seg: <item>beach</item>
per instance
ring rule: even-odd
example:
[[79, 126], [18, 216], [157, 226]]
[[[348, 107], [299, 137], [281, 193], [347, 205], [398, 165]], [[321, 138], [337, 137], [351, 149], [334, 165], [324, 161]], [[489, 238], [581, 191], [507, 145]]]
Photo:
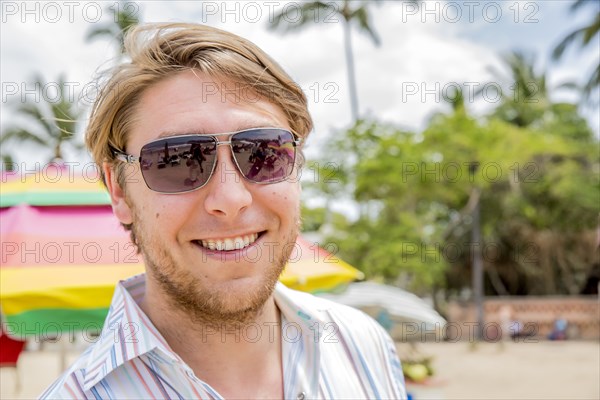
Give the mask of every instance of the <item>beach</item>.
[[[414, 400], [428, 399], [600, 399], [600, 343], [587, 341], [576, 341], [557, 342], [539, 341], [528, 343], [518, 342], [469, 344], [464, 342], [454, 343], [418, 343], [417, 348], [420, 354], [432, 356], [435, 375], [427, 384], [408, 384], [408, 389]], [[61, 373], [60, 343], [46, 343], [43, 350], [25, 351], [20, 358], [18, 371], [21, 389], [15, 394], [15, 369], [3, 367], [0, 372], [0, 395], [2, 399], [34, 399]], [[67, 343], [66, 362], [71, 363], [86, 345]], [[398, 348], [400, 355], [407, 345], [399, 342]]]
[[409, 385], [409, 390], [423, 394], [419, 397], [415, 395], [415, 400], [430, 398], [459, 399], [600, 399], [600, 344], [596, 342], [558, 342], [540, 341], [531, 343], [480, 343], [474, 348], [468, 343], [424, 343], [418, 345], [420, 352], [433, 356], [433, 366], [436, 372], [432, 385]]

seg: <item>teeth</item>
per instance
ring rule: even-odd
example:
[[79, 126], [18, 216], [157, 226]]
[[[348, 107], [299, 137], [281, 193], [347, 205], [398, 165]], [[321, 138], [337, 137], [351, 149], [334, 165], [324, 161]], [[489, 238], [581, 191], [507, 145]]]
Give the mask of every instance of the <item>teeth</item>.
[[239, 249], [246, 247], [255, 242], [258, 237], [258, 233], [255, 233], [241, 237], [239, 236], [234, 238], [218, 239], [200, 240], [202, 246], [211, 250], [227, 251]]
[[212, 250], [216, 250], [215, 241], [211, 240], [202, 240], [201, 243], [203, 247], [208, 248]]
[[234, 248], [236, 249], [240, 249], [244, 247], [244, 239], [240, 237], [236, 237], [235, 239]]

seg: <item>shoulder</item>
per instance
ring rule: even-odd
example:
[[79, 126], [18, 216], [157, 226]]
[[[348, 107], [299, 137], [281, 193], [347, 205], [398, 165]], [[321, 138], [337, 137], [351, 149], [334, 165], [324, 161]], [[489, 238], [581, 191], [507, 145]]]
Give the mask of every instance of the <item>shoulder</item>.
[[321, 314], [336, 330], [336, 335], [345, 342], [347, 346], [351, 346], [362, 353], [374, 363], [379, 363], [383, 361], [390, 361], [392, 357], [398, 359], [395, 350], [395, 345], [387, 332], [378, 322], [361, 310], [329, 300], [315, 297], [314, 304], [319, 310]]
[[338, 363], [336, 368], [340, 370], [339, 360], [346, 360], [355, 366], [355, 371], [359, 371], [360, 378], [377, 389], [380, 396], [386, 392], [392, 398], [405, 398], [404, 380], [401, 365], [396, 350], [395, 344], [383, 327], [376, 321], [365, 313], [357, 309], [306, 293], [286, 289], [285, 295], [304, 313], [321, 324], [320, 348], [322, 353], [322, 359]]
[[85, 369], [89, 360], [89, 355], [94, 345], [92, 345], [59, 377], [39, 396], [39, 399], [78, 399], [87, 398], [86, 394], [83, 389], [85, 378]]
[[[341, 334], [347, 337], [360, 337], [361, 345], [378, 345], [390, 337], [379, 323], [361, 310], [320, 297], [308, 293], [296, 291], [286, 288], [286, 295], [307, 314], [316, 316], [318, 320], [327, 323], [335, 324]], [[369, 336], [373, 339], [369, 341]]]

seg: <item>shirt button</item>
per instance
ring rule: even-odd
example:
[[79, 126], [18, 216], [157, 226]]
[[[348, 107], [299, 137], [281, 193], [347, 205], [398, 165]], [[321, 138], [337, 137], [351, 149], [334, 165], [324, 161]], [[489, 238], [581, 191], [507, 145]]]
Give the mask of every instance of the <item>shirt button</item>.
[[306, 396], [305, 393], [306, 392], [300, 392], [297, 396], [297, 400], [304, 400]]

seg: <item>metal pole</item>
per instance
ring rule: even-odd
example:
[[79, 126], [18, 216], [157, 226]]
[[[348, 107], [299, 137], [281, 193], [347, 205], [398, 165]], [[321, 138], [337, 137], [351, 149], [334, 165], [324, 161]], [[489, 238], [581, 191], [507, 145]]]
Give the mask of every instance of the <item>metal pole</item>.
[[[484, 295], [483, 290], [483, 271], [482, 248], [483, 246], [481, 234], [480, 211], [480, 201], [481, 197], [480, 189], [474, 184], [472, 191], [472, 196], [476, 201], [472, 213], [472, 227], [471, 231], [472, 253], [472, 277], [473, 299], [475, 306], [477, 323], [475, 331], [475, 340], [480, 342], [483, 338], [483, 328], [484, 320], [483, 299]], [[470, 177], [472, 182], [479, 165], [479, 162], [472, 162], [469, 167]]]
[[476, 340], [480, 341], [483, 337], [484, 311], [483, 308], [483, 277], [482, 242], [480, 224], [480, 204], [479, 189], [474, 187], [474, 190], [478, 199], [473, 210], [472, 223], [472, 240], [473, 246], [472, 250], [473, 254], [472, 267], [472, 281], [474, 301], [476, 309], [476, 313], [477, 323], [475, 332]]
[[357, 85], [355, 73], [354, 62], [351, 39], [351, 29], [350, 22], [343, 18], [344, 24], [344, 29], [345, 49], [346, 59], [348, 71], [348, 77], [350, 96], [351, 106], [352, 122], [355, 123], [358, 121], [358, 104]]

